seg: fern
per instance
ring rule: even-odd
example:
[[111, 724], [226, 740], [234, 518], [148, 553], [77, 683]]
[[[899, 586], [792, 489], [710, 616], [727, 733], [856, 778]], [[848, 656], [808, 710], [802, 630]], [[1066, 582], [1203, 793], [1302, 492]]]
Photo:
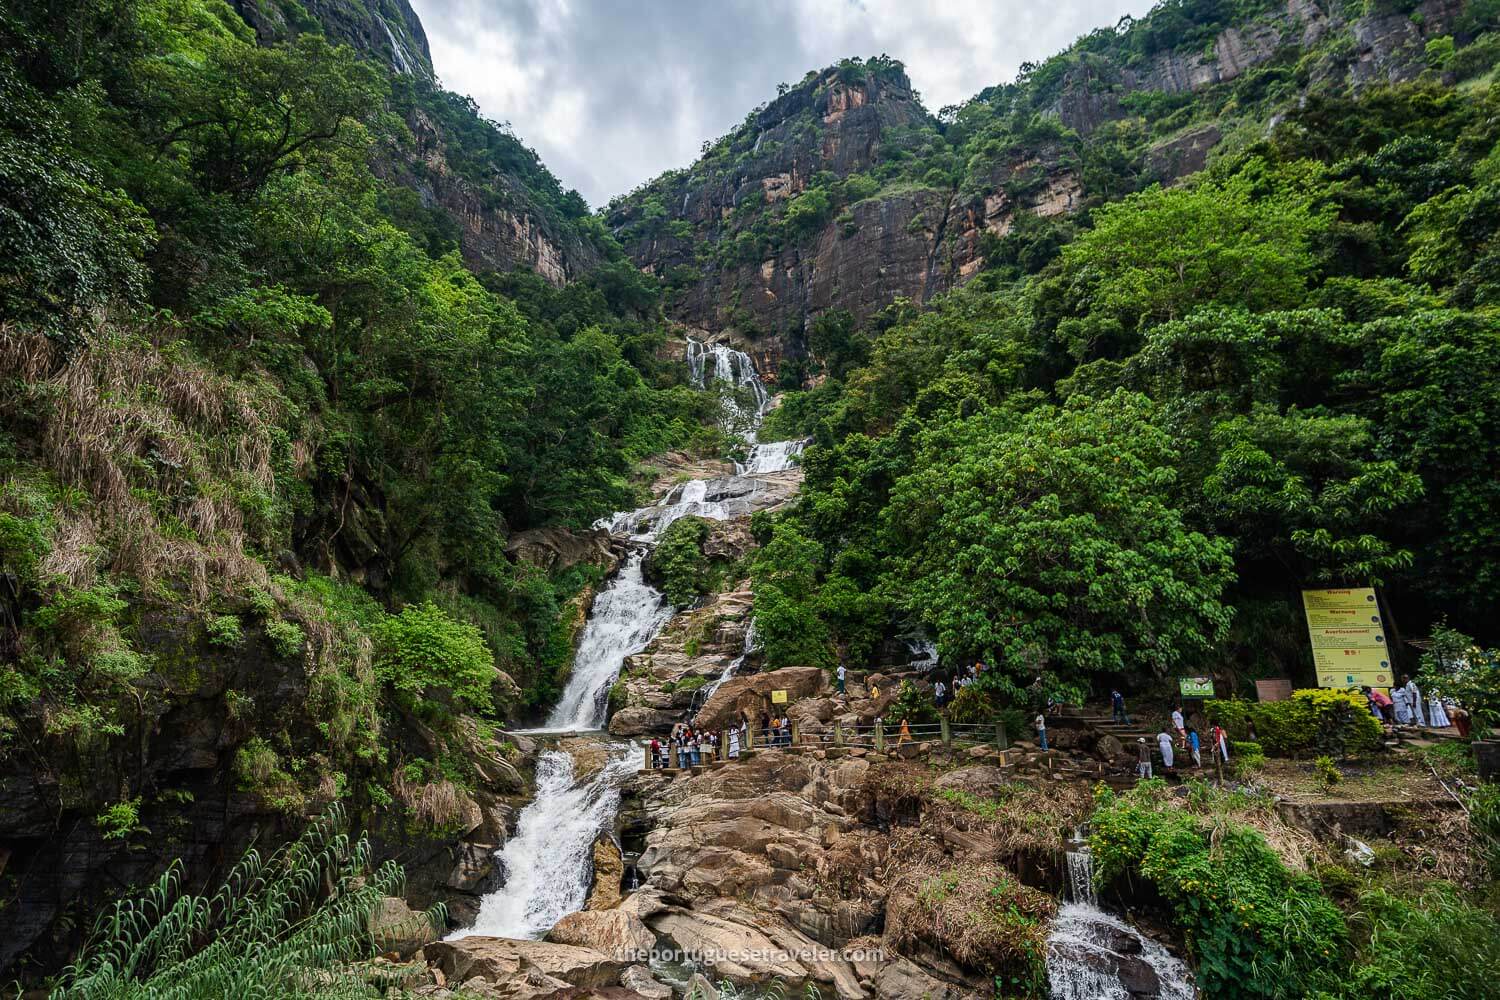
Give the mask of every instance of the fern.
[[[335, 806], [298, 839], [265, 859], [254, 849], [247, 852], [212, 897], [183, 893], [181, 863], [175, 863], [141, 896], [118, 902], [100, 917], [79, 960], [65, 972], [52, 1000], [193, 1000], [229, 997], [290, 997], [323, 1000], [369, 996], [372, 989], [396, 983], [373, 967], [353, 967], [376, 952], [369, 930], [370, 917], [384, 896], [401, 894], [405, 873], [392, 861], [372, 869], [372, 852], [367, 839], [350, 840], [342, 810]], [[422, 917], [440, 927], [444, 916], [440, 904]]]

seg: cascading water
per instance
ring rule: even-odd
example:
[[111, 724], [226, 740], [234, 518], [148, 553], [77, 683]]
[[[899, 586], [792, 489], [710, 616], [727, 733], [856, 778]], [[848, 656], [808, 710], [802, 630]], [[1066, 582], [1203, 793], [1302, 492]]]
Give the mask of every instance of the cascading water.
[[[545, 751], [537, 761], [536, 797], [519, 815], [517, 832], [498, 854], [505, 880], [503, 887], [483, 899], [475, 926], [453, 936], [539, 937], [568, 913], [578, 910], [586, 902], [592, 847], [599, 832], [612, 826], [619, 802], [621, 781], [639, 764], [639, 749], [627, 743], [608, 744], [609, 763], [597, 774], [578, 781], [572, 756], [562, 751]], [[736, 508], [714, 497], [754, 495], [754, 473], [746, 472], [724, 481], [693, 480], [675, 488], [654, 505], [603, 519], [598, 525], [632, 542], [632, 551], [611, 581], [598, 594], [580, 638], [568, 684], [540, 733], [563, 734], [596, 731], [606, 723], [608, 690], [618, 677], [625, 658], [647, 647], [674, 614], [663, 595], [645, 582], [641, 567], [648, 551], [671, 522], [689, 515], [721, 520], [747, 511], [743, 499]], [[767, 393], [749, 356], [721, 345], [708, 346], [689, 340], [688, 359], [695, 383], [705, 388], [711, 359], [714, 381], [729, 382], [736, 391], [725, 396], [725, 426], [751, 443], [767, 404]], [[801, 444], [780, 443], [752, 448], [747, 466], [761, 473], [785, 470]], [[752, 648], [753, 631], [747, 635], [746, 651]]]
[[804, 439], [756, 444], [752, 449], [745, 464], [736, 466], [739, 475], [757, 475], [777, 472], [790, 468], [794, 458], [804, 450], [808, 442]]
[[543, 752], [536, 763], [536, 798], [519, 813], [516, 833], [497, 854], [505, 879], [503, 887], [483, 899], [474, 926], [451, 935], [450, 940], [475, 935], [521, 938], [539, 938], [564, 916], [581, 909], [586, 901], [592, 869], [588, 862], [598, 833], [611, 827], [618, 809], [622, 782], [639, 764], [637, 750], [628, 743], [609, 746], [610, 757], [599, 773], [577, 782], [574, 756], [560, 749]]
[[1120, 918], [1098, 908], [1093, 878], [1092, 856], [1081, 833], [1075, 832], [1071, 849], [1066, 852], [1068, 901], [1060, 907], [1049, 936], [1046, 964], [1051, 1000], [1128, 1000], [1145, 994], [1165, 1000], [1193, 1000], [1195, 993], [1191, 974], [1183, 962]]
[[546, 721], [545, 731], [572, 732], [601, 729], [606, 721], [608, 690], [618, 676], [626, 657], [645, 648], [672, 616], [672, 609], [662, 594], [645, 583], [642, 570], [645, 551], [632, 551], [610, 585], [599, 593], [580, 637], [572, 671], [564, 692]]
[[747, 657], [757, 648], [756, 626], [753, 617], [746, 628], [741, 653], [728, 664], [720, 676], [700, 690], [699, 695], [694, 699], [691, 714], [695, 714], [724, 683], [737, 673]]

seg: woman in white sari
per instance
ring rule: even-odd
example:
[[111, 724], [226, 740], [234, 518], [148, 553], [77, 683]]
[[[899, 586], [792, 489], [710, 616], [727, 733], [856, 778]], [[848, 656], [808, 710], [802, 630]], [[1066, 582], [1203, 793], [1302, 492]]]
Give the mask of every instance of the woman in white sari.
[[731, 727], [728, 733], [728, 746], [729, 750], [728, 755], [730, 759], [738, 759], [740, 752], [740, 731], [738, 727]]
[[1407, 692], [1405, 686], [1399, 686], [1391, 689], [1391, 696], [1396, 723], [1400, 725], [1410, 725], [1412, 721], [1412, 713]]
[[1427, 721], [1422, 694], [1414, 679], [1408, 678], [1405, 686], [1409, 703], [1417, 725], [1426, 727]]
[[1436, 696], [1430, 696], [1428, 704], [1428, 721], [1430, 726], [1434, 728], [1447, 728], [1452, 725], [1445, 708], [1442, 699]]

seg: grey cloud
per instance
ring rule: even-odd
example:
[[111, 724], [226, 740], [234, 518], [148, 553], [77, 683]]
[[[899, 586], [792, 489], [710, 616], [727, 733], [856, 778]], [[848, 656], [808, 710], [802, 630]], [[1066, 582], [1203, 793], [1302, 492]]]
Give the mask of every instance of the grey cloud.
[[509, 121], [567, 186], [577, 187], [595, 207], [663, 171], [692, 162], [702, 142], [727, 132], [753, 107], [775, 95], [775, 87], [846, 56], [887, 53], [906, 62], [914, 83], [934, 109], [1013, 76], [1020, 61], [1045, 57], [1092, 27], [1113, 22], [1129, 6], [1136, 15], [1148, 5], [1137, 0], [1072, 0], [1042, 8], [1022, 0], [922, 8], [905, 0], [722, 0], [718, 2], [585, 0], [412, 0], [431, 40], [436, 70], [447, 87], [472, 95], [488, 117]]

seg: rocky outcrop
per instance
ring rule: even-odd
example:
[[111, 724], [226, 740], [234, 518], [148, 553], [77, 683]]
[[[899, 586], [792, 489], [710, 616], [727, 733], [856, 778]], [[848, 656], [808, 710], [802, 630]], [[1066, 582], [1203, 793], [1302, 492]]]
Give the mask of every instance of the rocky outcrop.
[[[331, 42], [346, 44], [394, 72], [431, 80], [434, 75], [429, 45], [420, 19], [406, 0], [364, 0], [360, 3], [351, 3], [346, 0], [301, 0], [300, 5], [268, 3], [263, 0], [230, 0], [236, 11], [255, 31], [262, 44], [283, 40], [314, 26], [304, 19], [309, 14]], [[289, 16], [294, 10], [303, 17]]]
[[618, 961], [642, 963], [648, 960], [657, 940], [641, 919], [633, 914], [616, 909], [582, 911], [567, 915], [548, 932], [547, 941], [591, 949]]
[[613, 571], [626, 554], [625, 543], [601, 529], [584, 532], [576, 532], [562, 527], [542, 527], [519, 532], [511, 536], [506, 545], [506, 555], [515, 561], [527, 563], [548, 572], [560, 572], [579, 565], [601, 567], [607, 574]]
[[401, 958], [407, 958], [423, 947], [438, 940], [439, 928], [433, 926], [426, 914], [413, 911], [403, 899], [392, 897], [384, 897], [369, 918], [368, 932], [377, 949], [382, 952], [392, 952]]
[[551, 942], [471, 936], [452, 941], [437, 942], [424, 949], [428, 961], [439, 969], [449, 984], [463, 984], [477, 980], [489, 983], [546, 985], [556, 989], [572, 986], [586, 989], [613, 986], [626, 964], [595, 950]]
[[789, 704], [807, 699], [820, 692], [826, 686], [827, 674], [819, 667], [788, 667], [769, 672], [729, 678], [708, 700], [695, 716], [695, 724], [711, 729], [721, 728], [741, 718], [759, 717], [761, 711], [771, 711], [772, 691], [785, 690]]

